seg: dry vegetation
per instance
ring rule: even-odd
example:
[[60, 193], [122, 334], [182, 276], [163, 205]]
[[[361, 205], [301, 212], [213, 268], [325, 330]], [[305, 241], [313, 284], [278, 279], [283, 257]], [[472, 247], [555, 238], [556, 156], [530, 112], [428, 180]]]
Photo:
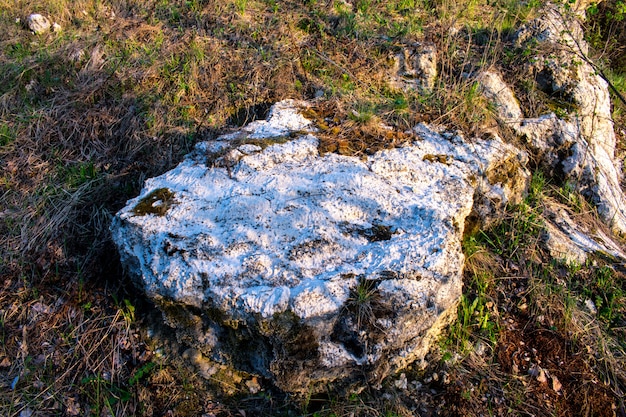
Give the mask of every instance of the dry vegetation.
[[[351, 398], [324, 396], [295, 401], [259, 381], [263, 390], [253, 394], [257, 381], [227, 375], [219, 381], [206, 381], [146, 337], [147, 330], [159, 319], [125, 280], [107, 228], [111, 217], [141, 186], [144, 179], [170, 168], [198, 141], [265, 115], [269, 104], [284, 98], [317, 98], [316, 116], [322, 135], [324, 151], [359, 154], [404, 141], [404, 130], [420, 121], [439, 123], [475, 134], [494, 123], [489, 107], [463, 73], [488, 65], [502, 65], [509, 76], [521, 58], [508, 42], [515, 25], [529, 18], [542, 6], [540, 2], [416, 0], [377, 1], [279, 0], [0, 0], [0, 359], [0, 416], [321, 415], [407, 416], [412, 415], [626, 415], [623, 397], [626, 390], [626, 290], [624, 265], [601, 257], [587, 265], [564, 265], [550, 260], [538, 243], [541, 227], [538, 217], [549, 199], [593, 221], [593, 208], [564, 185], [536, 175], [529, 198], [493, 228], [467, 237], [466, 293], [459, 308], [459, 319], [430, 359], [427, 370], [408, 369], [406, 373]], [[625, 92], [624, 3], [612, 0], [595, 9], [587, 30], [599, 62], [618, 91]], [[395, 91], [385, 79], [395, 52], [415, 42], [434, 42], [441, 54], [438, 84], [431, 94]], [[36, 36], [23, 25], [29, 13], [42, 13], [61, 25], [63, 31]], [[624, 106], [615, 105], [616, 130], [624, 143]], [[584, 306], [586, 299], [594, 302], [599, 312], [593, 315]], [[540, 106], [529, 90], [526, 106]], [[379, 120], [394, 128], [380, 131]]]

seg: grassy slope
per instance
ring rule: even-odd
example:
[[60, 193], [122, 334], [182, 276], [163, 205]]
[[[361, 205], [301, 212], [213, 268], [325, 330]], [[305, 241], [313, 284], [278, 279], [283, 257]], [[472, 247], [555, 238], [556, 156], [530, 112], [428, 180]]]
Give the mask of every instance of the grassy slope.
[[[49, 1], [0, 0], [0, 163], [0, 286], [0, 415], [138, 415], [238, 415], [315, 413], [322, 415], [409, 415], [413, 412], [455, 415], [609, 415], [620, 412], [620, 390], [624, 390], [624, 276], [618, 265], [602, 259], [583, 267], [569, 267], [548, 261], [537, 242], [539, 215], [547, 198], [584, 213], [593, 211], [565, 185], [536, 177], [529, 201], [513, 209], [503, 223], [467, 239], [466, 295], [459, 309], [460, 318], [425, 370], [407, 369], [408, 389], [402, 389], [404, 379], [385, 381], [381, 391], [372, 390], [346, 399], [332, 397], [295, 402], [269, 389], [251, 395], [252, 380], [230, 376], [208, 383], [172, 358], [162, 358], [143, 336], [150, 314], [135, 312], [143, 303], [126, 284], [107, 231], [110, 216], [138, 191], [144, 179], [172, 167], [196, 141], [263, 115], [268, 104], [284, 98], [323, 98], [318, 114], [333, 117], [326, 136], [342, 138], [331, 150], [359, 153], [392, 140], [374, 128], [380, 119], [400, 132], [421, 120], [433, 121], [480, 135], [480, 128], [493, 123], [488, 106], [461, 72], [480, 66], [504, 65], [508, 73], [519, 64], [517, 52], [507, 45], [507, 36], [519, 22], [532, 16], [539, 3], [521, 7], [518, 2], [467, 0], [463, 2], [405, 0], [344, 2], [315, 0], [287, 1], [264, 0], [186, 1], [176, 0]], [[404, 93], [388, 87], [385, 75], [396, 52], [413, 42], [432, 42], [444, 53], [439, 63], [440, 81], [432, 94]], [[44, 13], [63, 27], [62, 32], [35, 36], [22, 25], [30, 12]], [[588, 298], [596, 303], [600, 314], [591, 317], [581, 305]], [[544, 383], [539, 370], [529, 376], [528, 363], [549, 370]], [[526, 96], [531, 111], [541, 111], [530, 88]], [[597, 45], [606, 45], [601, 32], [591, 27]], [[618, 81], [622, 70], [617, 66], [612, 76]]]

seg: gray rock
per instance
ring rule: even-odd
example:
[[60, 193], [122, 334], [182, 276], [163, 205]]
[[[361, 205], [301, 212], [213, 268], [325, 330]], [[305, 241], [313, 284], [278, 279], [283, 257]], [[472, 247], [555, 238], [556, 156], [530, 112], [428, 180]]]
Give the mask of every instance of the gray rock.
[[556, 177], [572, 183], [597, 206], [599, 215], [619, 234], [626, 234], [626, 200], [620, 185], [621, 177], [621, 162], [615, 159], [616, 139], [612, 119], [610, 99], [607, 83], [599, 76], [591, 65], [579, 57], [588, 51], [580, 25], [571, 15], [554, 7], [549, 7], [543, 16], [524, 25], [517, 33], [517, 46], [523, 48], [527, 46], [546, 53], [534, 57], [526, 70], [535, 77], [538, 87], [550, 96], [556, 96], [569, 103], [568, 114], [547, 114], [534, 118], [523, 118], [519, 104], [513, 92], [498, 73], [493, 71], [485, 71], [476, 76], [484, 94], [493, 104], [499, 121], [514, 129], [517, 134], [525, 139], [534, 157]]
[[48, 18], [40, 14], [32, 14], [28, 16], [27, 21], [28, 28], [33, 32], [38, 35], [48, 32], [51, 28], [51, 23]]
[[406, 47], [394, 57], [394, 64], [390, 80], [392, 87], [400, 89], [413, 89], [428, 92], [434, 88], [437, 76], [437, 52], [434, 44], [416, 44], [409, 47]]
[[503, 123], [513, 128], [519, 128], [523, 115], [518, 101], [510, 87], [504, 81], [499, 73], [491, 70], [487, 70], [480, 73], [476, 78], [480, 84], [482, 91], [486, 98], [493, 103], [497, 117]]
[[[423, 358], [443, 328], [454, 318], [461, 291], [464, 259], [460, 246], [467, 218], [483, 198], [481, 189], [504, 198], [509, 174], [528, 175], [515, 150], [497, 138], [468, 142], [460, 136], [437, 131], [423, 124], [414, 130], [418, 139], [399, 148], [381, 151], [365, 159], [334, 154], [319, 155], [316, 134], [291, 100], [274, 105], [268, 121], [257, 121], [237, 132], [200, 145], [174, 170], [146, 182], [143, 192], [116, 215], [111, 230], [125, 268], [162, 311], [181, 342], [211, 361], [270, 378], [283, 390], [300, 393], [317, 392], [331, 383], [340, 388], [362, 380], [377, 384], [387, 375]], [[515, 160], [522, 173], [504, 170], [507, 175], [496, 175], [504, 160]], [[206, 372], [213, 368], [205, 363]]]

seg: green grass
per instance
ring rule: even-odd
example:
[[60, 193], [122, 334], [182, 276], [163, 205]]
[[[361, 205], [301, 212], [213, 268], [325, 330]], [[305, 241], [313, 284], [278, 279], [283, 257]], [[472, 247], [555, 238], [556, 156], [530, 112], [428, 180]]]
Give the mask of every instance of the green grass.
[[[449, 362], [460, 354], [466, 358], [455, 364], [460, 370], [470, 366], [471, 372], [492, 372], [489, 368], [472, 369], [472, 364], [479, 346], [488, 346], [485, 360], [498, 362], [502, 368], [508, 366], [508, 356], [501, 353], [515, 340], [521, 337], [526, 344], [543, 331], [558, 335], [575, 355], [588, 356], [593, 371], [584, 367], [579, 369], [582, 380], [590, 371], [617, 385], [625, 383], [625, 376], [620, 361], [624, 354], [623, 327], [625, 322], [624, 275], [612, 260], [593, 254], [585, 265], [566, 264], [547, 255], [540, 239], [543, 228], [541, 213], [556, 200], [567, 205], [571, 212], [580, 212], [580, 202], [585, 200], [572, 190], [564, 191], [569, 185], [555, 186], [539, 171], [533, 174], [528, 194], [524, 202], [516, 206], [509, 207], [503, 219], [487, 229], [466, 237], [462, 245], [466, 260], [465, 288], [458, 310], [458, 320], [451, 326], [449, 335], [442, 341], [443, 359]], [[517, 414], [532, 397], [518, 380], [505, 378], [498, 383], [504, 388], [509, 413]], [[461, 394], [462, 401], [471, 406], [485, 393], [466, 389]], [[593, 352], [603, 352], [602, 366], [594, 366]], [[540, 357], [542, 346], [534, 346], [535, 351]], [[590, 301], [596, 306], [593, 311], [589, 310]], [[524, 340], [526, 331], [534, 336]], [[503, 378], [494, 375], [490, 378]]]
[[481, 239], [482, 231], [477, 235], [467, 236], [463, 242], [463, 251], [466, 257], [467, 268], [464, 293], [461, 297], [458, 309], [458, 318], [450, 327], [450, 331], [447, 337], [441, 341], [445, 351], [457, 351], [465, 354], [474, 348], [474, 343], [479, 340], [486, 341], [492, 345], [497, 341], [500, 324], [492, 314], [494, 306], [494, 276], [493, 272], [481, 266], [482, 256], [488, 255], [488, 251]]
[[16, 139], [17, 135], [9, 125], [8, 123], [0, 123], [0, 146], [6, 146], [10, 144]]
[[90, 407], [91, 415], [98, 416], [104, 413], [115, 414], [114, 406], [119, 402], [128, 402], [131, 398], [131, 393], [127, 390], [116, 385], [99, 375], [83, 378], [80, 382], [82, 393], [86, 398]]
[[355, 288], [350, 291], [350, 295], [346, 304], [349, 310], [354, 314], [357, 321], [357, 327], [360, 328], [370, 325], [375, 321], [374, 310], [373, 311], [374, 306], [379, 300], [380, 295], [377, 289], [377, 281], [360, 278]]
[[59, 167], [59, 173], [65, 180], [65, 182], [70, 189], [78, 187], [96, 178], [98, 174], [93, 162], [89, 161], [70, 165], [66, 167]]

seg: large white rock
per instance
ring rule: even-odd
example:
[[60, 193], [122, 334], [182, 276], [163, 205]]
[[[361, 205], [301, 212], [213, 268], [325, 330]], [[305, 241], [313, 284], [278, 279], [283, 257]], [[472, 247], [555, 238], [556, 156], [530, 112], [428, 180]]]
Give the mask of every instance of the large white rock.
[[275, 104], [267, 121], [255, 122], [238, 132], [199, 145], [176, 169], [147, 181], [141, 194], [116, 215], [111, 230], [126, 269], [162, 310], [168, 323], [177, 329], [179, 339], [212, 360], [268, 377], [284, 390], [303, 393], [315, 391], [332, 382], [343, 386], [363, 378], [374, 382], [424, 356], [442, 328], [454, 317], [461, 292], [464, 259], [461, 249], [464, 224], [474, 205], [475, 196], [486, 190], [497, 197], [498, 204], [505, 204], [508, 175], [498, 175], [505, 160], [519, 168], [514, 177], [528, 176], [515, 150], [498, 139], [469, 143], [457, 135], [438, 132], [422, 124], [415, 129], [416, 140], [399, 148], [381, 151], [365, 159], [318, 152], [318, 138], [292, 101]]

